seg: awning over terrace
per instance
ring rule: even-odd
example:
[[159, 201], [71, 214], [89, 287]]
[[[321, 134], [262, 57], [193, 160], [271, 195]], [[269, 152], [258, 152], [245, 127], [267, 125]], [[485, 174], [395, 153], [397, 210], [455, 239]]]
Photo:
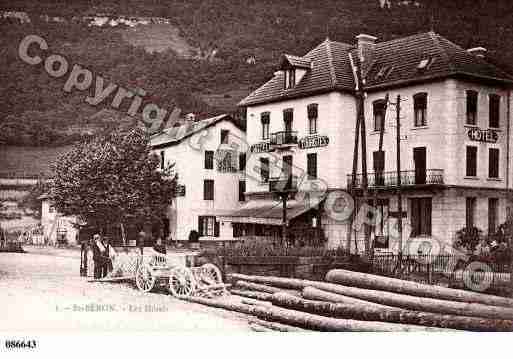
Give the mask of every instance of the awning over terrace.
[[[252, 200], [247, 203], [241, 208], [237, 210], [219, 217], [223, 221], [238, 223], [247, 223], [273, 225], [282, 225], [283, 203], [279, 200], [263, 199], [261, 200]], [[303, 200], [287, 200], [287, 221], [288, 221], [306, 212], [311, 209], [307, 201]]]

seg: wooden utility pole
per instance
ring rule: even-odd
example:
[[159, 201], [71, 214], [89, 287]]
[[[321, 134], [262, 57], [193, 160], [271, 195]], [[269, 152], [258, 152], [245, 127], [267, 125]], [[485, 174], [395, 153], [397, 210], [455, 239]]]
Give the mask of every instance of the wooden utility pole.
[[397, 129], [396, 134], [396, 142], [397, 164], [397, 187], [398, 209], [398, 226], [399, 244], [398, 255], [399, 259], [399, 263], [401, 263], [402, 257], [402, 246], [403, 248], [402, 239], [402, 205], [401, 182], [401, 166], [400, 143], [400, 116], [401, 104], [400, 106], [401, 99], [400, 95], [397, 95], [396, 106], [396, 125]]

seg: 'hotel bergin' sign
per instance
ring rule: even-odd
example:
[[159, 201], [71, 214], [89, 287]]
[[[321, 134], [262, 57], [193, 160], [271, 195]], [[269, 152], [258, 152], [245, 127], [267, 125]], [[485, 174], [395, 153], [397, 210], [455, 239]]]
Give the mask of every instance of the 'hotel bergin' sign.
[[470, 128], [467, 133], [469, 138], [474, 141], [485, 142], [496, 143], [498, 140], [498, 134], [496, 130], [488, 129], [489, 130], [484, 130], [474, 127], [475, 128]]
[[328, 146], [329, 142], [329, 137], [327, 136], [308, 136], [300, 139], [298, 144], [300, 149], [305, 149], [319, 147], [323, 147]]

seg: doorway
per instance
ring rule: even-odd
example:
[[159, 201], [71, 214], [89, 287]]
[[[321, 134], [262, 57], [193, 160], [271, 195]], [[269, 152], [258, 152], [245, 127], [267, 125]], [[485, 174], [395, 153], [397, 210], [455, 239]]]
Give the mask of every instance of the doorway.
[[415, 184], [426, 184], [426, 147], [415, 147], [413, 150], [414, 163], [415, 167]]

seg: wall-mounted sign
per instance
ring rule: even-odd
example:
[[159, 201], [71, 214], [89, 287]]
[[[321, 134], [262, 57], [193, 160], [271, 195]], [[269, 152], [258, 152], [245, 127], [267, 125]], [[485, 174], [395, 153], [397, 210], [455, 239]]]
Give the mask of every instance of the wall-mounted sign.
[[256, 153], [269, 152], [270, 150], [270, 146], [269, 142], [260, 142], [250, 146], [250, 150], [252, 153]]
[[298, 145], [300, 149], [304, 149], [328, 146], [329, 142], [329, 137], [327, 136], [320, 136], [314, 135], [316, 136], [310, 136], [304, 137], [299, 140]]
[[175, 197], [184, 197], [186, 192], [186, 190], [185, 185], [176, 185], [175, 190]]
[[474, 141], [484, 142], [495, 143], [498, 141], [498, 134], [496, 130], [488, 129], [489, 130], [484, 130], [474, 127], [469, 129], [467, 133], [469, 138], [470, 139]]

